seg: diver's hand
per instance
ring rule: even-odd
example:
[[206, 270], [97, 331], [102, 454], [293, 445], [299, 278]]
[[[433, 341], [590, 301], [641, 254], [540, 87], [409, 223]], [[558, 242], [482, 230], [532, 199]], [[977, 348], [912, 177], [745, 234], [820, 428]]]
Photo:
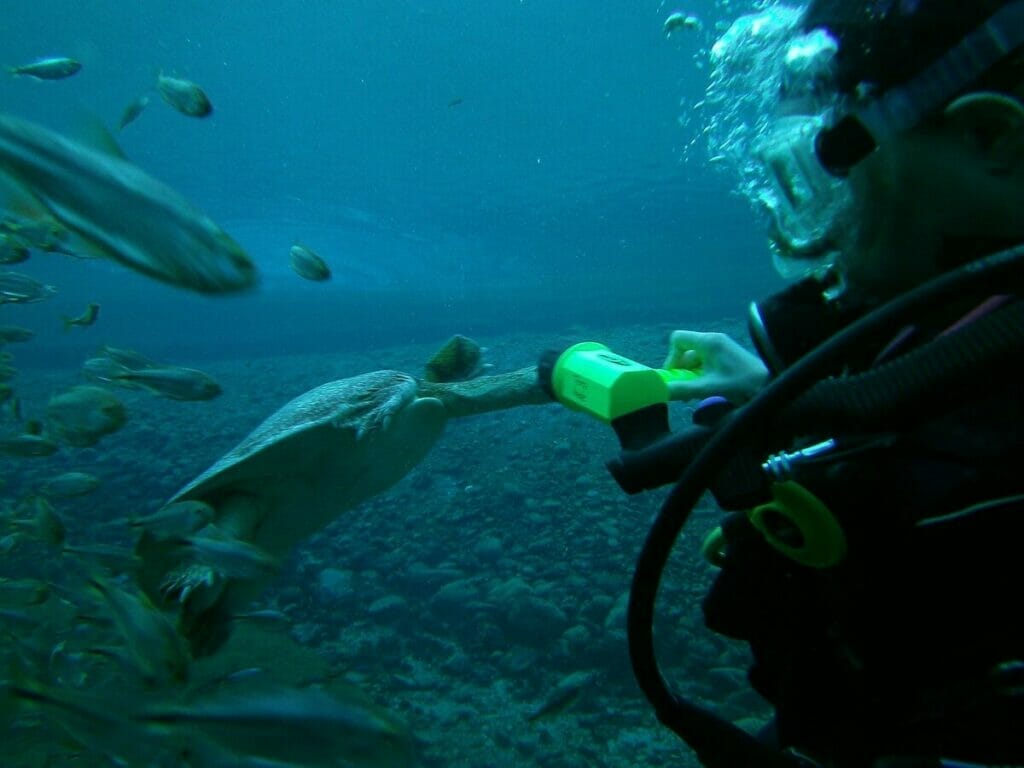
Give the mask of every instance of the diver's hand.
[[764, 385], [768, 377], [768, 370], [760, 358], [746, 350], [730, 337], [723, 333], [677, 330], [672, 333], [670, 339], [670, 350], [663, 367], [692, 370], [701, 374], [692, 380], [669, 382], [670, 397], [674, 400], [696, 400], [716, 395], [724, 397], [736, 405], [741, 404], [752, 398]]

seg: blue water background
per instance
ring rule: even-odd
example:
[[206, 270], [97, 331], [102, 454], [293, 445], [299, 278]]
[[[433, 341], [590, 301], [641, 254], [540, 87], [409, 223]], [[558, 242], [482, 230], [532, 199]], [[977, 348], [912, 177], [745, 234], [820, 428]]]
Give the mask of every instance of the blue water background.
[[[118, 136], [128, 158], [181, 192], [231, 233], [258, 263], [263, 278], [256, 293], [213, 299], [153, 282], [114, 264], [41, 255], [15, 268], [56, 285], [57, 297], [4, 318], [37, 330], [37, 342], [19, 349], [19, 365], [76, 365], [102, 341], [181, 361], [349, 349], [520, 329], [556, 331], [573, 325], [687, 322], [741, 313], [749, 299], [776, 289], [762, 234], [746, 203], [730, 192], [733, 182], [707, 163], [697, 104], [707, 83], [706, 58], [716, 22], [749, 9], [697, 0], [686, 8], [705, 24], [666, 39], [661, 27], [672, 7], [653, 1], [432, 0], [428, 3], [332, 2], [60, 1], [9, 4], [4, 13], [0, 60], [13, 65], [46, 55], [70, 55], [84, 63], [81, 73], [59, 83], [0, 77], [1, 109], [75, 135], [89, 113], [114, 126], [127, 103], [152, 88], [157, 70], [199, 82], [214, 102], [214, 115], [202, 121], [171, 111], [154, 93], [148, 110]], [[289, 271], [288, 247], [298, 239], [323, 254], [336, 274], [329, 284], [310, 284]], [[64, 334], [56, 314], [76, 315], [92, 300], [102, 304], [101, 322], [87, 333]]]

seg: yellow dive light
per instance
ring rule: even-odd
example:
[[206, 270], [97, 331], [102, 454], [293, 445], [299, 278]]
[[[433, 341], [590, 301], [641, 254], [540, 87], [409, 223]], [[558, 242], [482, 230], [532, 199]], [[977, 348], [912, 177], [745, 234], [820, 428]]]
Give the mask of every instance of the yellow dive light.
[[697, 372], [681, 369], [654, 369], [614, 353], [606, 345], [596, 342], [581, 342], [571, 346], [559, 355], [551, 371], [550, 387], [556, 399], [570, 409], [585, 412], [607, 423], [653, 405], [667, 403], [670, 398], [668, 382], [678, 380], [689, 380], [698, 377]]

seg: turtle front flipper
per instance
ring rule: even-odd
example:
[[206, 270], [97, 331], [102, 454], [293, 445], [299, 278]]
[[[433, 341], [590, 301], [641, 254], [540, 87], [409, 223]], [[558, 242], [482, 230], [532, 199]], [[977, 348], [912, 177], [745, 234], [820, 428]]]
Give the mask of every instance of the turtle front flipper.
[[418, 381], [416, 394], [421, 398], [436, 398], [441, 401], [449, 418], [459, 418], [523, 406], [552, 404], [552, 399], [539, 384], [536, 366], [510, 372], [480, 377], [465, 381], [443, 382]]

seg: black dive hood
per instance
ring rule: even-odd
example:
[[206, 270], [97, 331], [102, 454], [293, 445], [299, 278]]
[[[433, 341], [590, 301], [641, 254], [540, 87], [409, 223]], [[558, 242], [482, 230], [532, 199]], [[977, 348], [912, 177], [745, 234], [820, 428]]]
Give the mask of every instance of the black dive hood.
[[[957, 397], [957, 389], [991, 383], [993, 365], [1020, 371], [1024, 340], [1024, 302], [1015, 301], [878, 369], [855, 379], [852, 386], [842, 378], [822, 378], [838, 368], [846, 355], [872, 337], [893, 333], [936, 307], [970, 294], [1020, 293], [1024, 285], [1024, 245], [1018, 245], [945, 273], [848, 324], [783, 371], [757, 397], [724, 418], [716, 428], [701, 436], [696, 449], [689, 433], [669, 437], [645, 451], [628, 452], [608, 466], [617, 480], [634, 481], [634, 491], [677, 480], [649, 531], [634, 572], [628, 610], [629, 651], [634, 675], [661, 722], [684, 740], [708, 768], [790, 768], [801, 764], [796, 758], [776, 751], [736, 726], [670, 690], [657, 665], [653, 640], [654, 605], [663, 570], [676, 540], [699, 499], [753, 436], [786, 428], [791, 436], [799, 433], [799, 425], [842, 424], [845, 419], [886, 421], [901, 411], [892, 402], [922, 396]], [[656, 473], [644, 469], [654, 463]]]

